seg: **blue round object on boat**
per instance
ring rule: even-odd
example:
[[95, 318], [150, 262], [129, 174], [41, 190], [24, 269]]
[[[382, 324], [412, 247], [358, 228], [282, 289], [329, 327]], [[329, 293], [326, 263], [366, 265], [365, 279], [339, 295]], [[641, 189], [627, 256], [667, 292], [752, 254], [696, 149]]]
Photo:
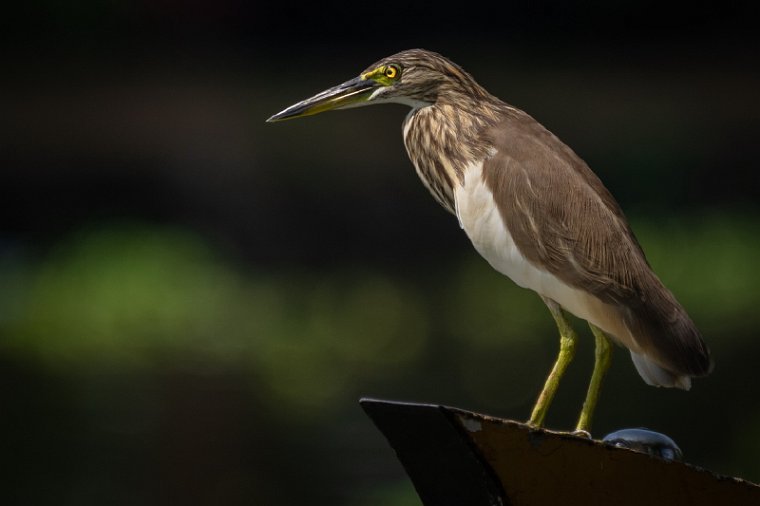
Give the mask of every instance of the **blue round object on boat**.
[[663, 434], [643, 428], [631, 428], [629, 429], [622, 429], [611, 433], [605, 436], [602, 441], [606, 443], [614, 446], [626, 448], [644, 453], [667, 460], [682, 460], [683, 455], [681, 450], [675, 442], [669, 437]]

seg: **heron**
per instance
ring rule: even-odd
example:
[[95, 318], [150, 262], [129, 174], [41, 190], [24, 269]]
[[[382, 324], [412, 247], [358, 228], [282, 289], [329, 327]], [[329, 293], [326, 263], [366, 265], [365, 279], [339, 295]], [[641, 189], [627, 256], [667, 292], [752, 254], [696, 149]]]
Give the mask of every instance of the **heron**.
[[422, 49], [410, 49], [379, 60], [349, 80], [295, 104], [267, 119], [271, 122], [313, 115], [326, 111], [386, 103], [404, 104], [410, 108], [402, 126], [405, 148], [420, 180], [442, 207], [455, 216], [476, 250], [492, 267], [521, 287], [535, 291], [547, 306], [559, 331], [559, 353], [531, 412], [528, 425], [541, 428], [563, 375], [574, 356], [578, 337], [569, 320], [568, 313], [588, 322], [595, 341], [594, 366], [586, 395], [574, 432], [588, 437], [604, 376], [610, 365], [613, 342], [628, 349], [637, 372], [648, 385], [690, 390], [692, 378], [706, 376], [713, 368], [710, 351], [689, 315], [652, 269], [619, 204], [598, 177], [575, 152], [529, 114], [493, 96], [460, 66], [438, 53]]

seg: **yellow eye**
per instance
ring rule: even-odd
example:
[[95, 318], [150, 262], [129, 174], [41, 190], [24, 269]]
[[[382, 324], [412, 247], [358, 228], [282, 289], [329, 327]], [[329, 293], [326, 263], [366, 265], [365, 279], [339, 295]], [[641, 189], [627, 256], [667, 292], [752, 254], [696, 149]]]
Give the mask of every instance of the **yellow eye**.
[[391, 65], [386, 68], [385, 72], [385, 76], [391, 79], [396, 79], [399, 73], [399, 68], [395, 65]]

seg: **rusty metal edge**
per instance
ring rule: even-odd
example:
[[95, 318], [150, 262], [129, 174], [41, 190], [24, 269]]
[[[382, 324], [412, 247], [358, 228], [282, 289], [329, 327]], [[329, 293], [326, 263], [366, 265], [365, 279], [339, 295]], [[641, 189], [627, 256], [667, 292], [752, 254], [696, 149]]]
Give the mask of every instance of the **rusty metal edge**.
[[387, 439], [412, 482], [424, 506], [510, 506], [498, 478], [454, 416], [448, 409], [440, 405], [409, 403], [363, 398], [360, 402], [361, 407]]

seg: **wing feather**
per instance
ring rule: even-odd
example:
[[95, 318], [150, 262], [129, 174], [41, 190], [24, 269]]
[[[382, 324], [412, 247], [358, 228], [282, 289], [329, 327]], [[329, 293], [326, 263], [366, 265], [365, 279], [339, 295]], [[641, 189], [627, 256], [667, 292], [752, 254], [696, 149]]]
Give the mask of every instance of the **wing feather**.
[[599, 179], [573, 151], [526, 113], [512, 114], [489, 132], [496, 151], [494, 156], [485, 162], [483, 173], [497, 203], [501, 215], [520, 252], [533, 264], [547, 270], [565, 283], [588, 293], [614, 308], [649, 360], [675, 374], [697, 376], [707, 374], [711, 367], [709, 352], [698, 330], [681, 305], [653, 272], [619, 205]]

